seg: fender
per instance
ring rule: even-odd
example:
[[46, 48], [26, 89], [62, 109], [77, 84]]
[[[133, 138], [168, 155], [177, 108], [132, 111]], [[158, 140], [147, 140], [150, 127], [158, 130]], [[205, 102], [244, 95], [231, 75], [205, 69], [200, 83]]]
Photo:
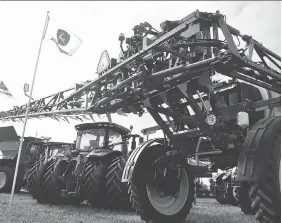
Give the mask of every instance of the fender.
[[123, 172], [122, 178], [122, 182], [129, 182], [132, 178], [134, 171], [135, 166], [138, 165], [138, 159], [140, 156], [142, 154], [148, 151], [148, 150], [153, 143], [163, 144], [163, 138], [154, 138], [156, 139], [151, 139], [143, 143], [137, 148], [132, 152], [128, 159]]
[[268, 161], [267, 157], [269, 157], [271, 150], [270, 152], [269, 145], [273, 142], [274, 133], [281, 129], [281, 116], [274, 116], [269, 118], [260, 120], [248, 131], [247, 136], [243, 145], [241, 153], [239, 158], [238, 165], [238, 170], [236, 180], [239, 182], [247, 181], [254, 182], [261, 182], [265, 179], [264, 174]]

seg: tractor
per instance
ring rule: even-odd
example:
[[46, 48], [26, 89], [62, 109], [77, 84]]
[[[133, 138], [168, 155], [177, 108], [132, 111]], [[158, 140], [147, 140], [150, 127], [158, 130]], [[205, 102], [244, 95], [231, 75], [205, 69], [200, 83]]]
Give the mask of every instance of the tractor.
[[222, 173], [218, 173], [212, 180], [213, 195], [216, 200], [221, 204], [230, 204], [235, 205], [237, 204], [237, 200], [235, 198], [233, 193], [233, 189], [231, 181], [232, 173], [232, 169], [231, 169]]
[[40, 191], [40, 185], [38, 181], [37, 180], [37, 175], [39, 174], [38, 170], [40, 165], [45, 161], [50, 158], [56, 156], [62, 156], [67, 148], [73, 148], [75, 144], [71, 143], [56, 142], [44, 141], [40, 141], [38, 142], [34, 142], [33, 145], [34, 148], [40, 148], [41, 152], [40, 156], [35, 159], [35, 162], [32, 163], [26, 172], [26, 178], [25, 176], [26, 182], [26, 190], [31, 193], [32, 197], [35, 199], [37, 198], [38, 191]]
[[[16, 163], [20, 142], [20, 138], [17, 134], [13, 126], [9, 126], [5, 127], [1, 127], [0, 130], [0, 193], [7, 193], [11, 191], [13, 182]], [[22, 151], [20, 159], [19, 168], [17, 179], [15, 187], [15, 192], [19, 192], [22, 188], [26, 186], [27, 175], [26, 174], [33, 164], [42, 156], [44, 156], [44, 149], [38, 145], [47, 141], [41, 138], [29, 137], [24, 137]]]
[[197, 180], [195, 185], [196, 189], [196, 196], [199, 197], [210, 197], [211, 192], [206, 184], [204, 184], [200, 179], [198, 180]]
[[124, 209], [129, 209], [131, 208], [127, 191], [127, 185], [121, 182], [122, 173], [129, 154], [129, 150], [128, 146], [130, 137], [132, 139], [130, 152], [133, 152], [136, 146], [136, 138], [140, 138], [139, 142], [142, 143], [142, 139], [139, 135], [131, 134], [131, 130], [114, 123], [104, 122], [99, 122], [95, 123], [87, 123], [76, 125], [77, 135], [75, 148], [68, 147], [63, 154], [58, 154], [49, 158], [40, 164], [37, 169], [35, 181], [40, 185], [34, 197], [41, 203], [58, 204], [72, 204], [77, 205], [85, 201], [97, 208]]

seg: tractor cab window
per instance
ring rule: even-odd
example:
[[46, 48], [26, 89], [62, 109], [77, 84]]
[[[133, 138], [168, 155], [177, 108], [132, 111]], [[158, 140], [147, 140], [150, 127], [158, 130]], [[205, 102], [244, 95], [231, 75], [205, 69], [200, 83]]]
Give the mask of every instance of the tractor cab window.
[[62, 147], [52, 148], [49, 150], [49, 154], [50, 156], [63, 155], [65, 153], [66, 147], [64, 146]]
[[78, 136], [77, 142], [76, 144], [76, 148], [81, 151], [92, 151], [103, 147], [105, 143], [105, 129], [94, 129], [96, 130], [92, 130], [82, 131]]
[[[115, 150], [122, 151], [122, 146], [123, 148], [122, 141], [122, 135], [118, 133], [111, 130], [109, 130], [109, 146], [112, 145], [113, 145], [113, 149]], [[115, 145], [116, 144], [118, 145]]]

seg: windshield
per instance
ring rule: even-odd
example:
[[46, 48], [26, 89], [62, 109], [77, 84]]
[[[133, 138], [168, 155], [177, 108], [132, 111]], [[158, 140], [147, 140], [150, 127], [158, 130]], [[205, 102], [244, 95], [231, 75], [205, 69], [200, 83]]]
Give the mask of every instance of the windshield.
[[95, 130], [90, 130], [82, 131], [79, 135], [77, 141], [76, 148], [81, 151], [91, 151], [104, 146], [105, 142], [105, 129], [97, 129]]

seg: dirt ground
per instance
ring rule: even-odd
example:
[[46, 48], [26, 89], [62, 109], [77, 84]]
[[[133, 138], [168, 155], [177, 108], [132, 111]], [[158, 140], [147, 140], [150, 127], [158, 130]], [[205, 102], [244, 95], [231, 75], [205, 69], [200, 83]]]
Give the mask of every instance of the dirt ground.
[[[0, 194], [0, 223], [141, 223], [140, 217], [133, 212], [117, 212], [94, 209], [86, 205], [76, 206], [55, 206], [38, 204], [36, 200], [33, 200], [29, 194], [23, 192], [15, 195], [11, 213], [7, 214], [10, 196], [9, 194]], [[242, 213], [238, 207], [227, 205], [219, 205], [214, 198], [198, 198], [196, 206], [192, 208], [191, 212], [184, 223], [254, 223], [253, 216], [247, 216]]]

